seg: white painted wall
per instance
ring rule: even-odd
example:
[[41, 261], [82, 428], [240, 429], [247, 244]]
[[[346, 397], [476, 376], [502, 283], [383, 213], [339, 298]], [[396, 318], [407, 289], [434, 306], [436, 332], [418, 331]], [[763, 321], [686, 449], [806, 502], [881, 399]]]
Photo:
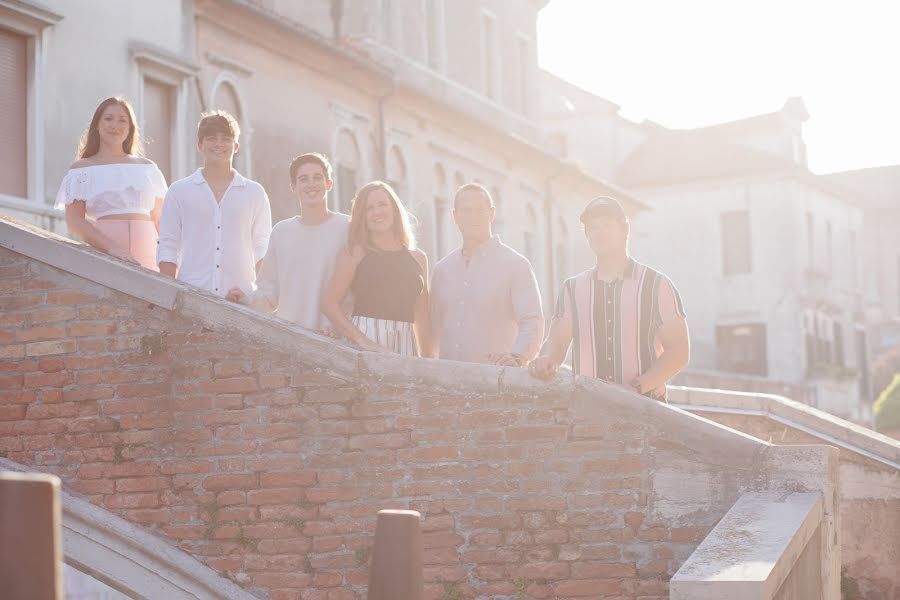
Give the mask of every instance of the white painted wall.
[[[693, 369], [716, 369], [716, 324], [765, 323], [767, 331], [768, 378], [794, 383], [806, 380], [805, 332], [802, 317], [804, 308], [815, 308], [820, 302], [828, 303], [844, 327], [845, 365], [855, 366], [853, 327], [859, 296], [853, 284], [849, 243], [851, 230], [857, 232], [857, 262], [862, 248], [861, 213], [834, 195], [789, 178], [749, 178], [635, 190], [638, 199], [652, 206], [653, 210], [641, 213], [632, 222], [631, 255], [668, 274], [682, 294], [691, 331]], [[723, 275], [721, 216], [725, 211], [748, 210], [750, 215], [752, 265], [750, 274]], [[820, 230], [815, 239], [816, 264], [825, 264], [824, 222], [832, 223], [832, 277], [819, 292], [805, 283], [808, 266], [806, 227], [807, 210]], [[850, 414], [857, 403], [856, 379], [818, 382], [818, 397], [839, 414]]]

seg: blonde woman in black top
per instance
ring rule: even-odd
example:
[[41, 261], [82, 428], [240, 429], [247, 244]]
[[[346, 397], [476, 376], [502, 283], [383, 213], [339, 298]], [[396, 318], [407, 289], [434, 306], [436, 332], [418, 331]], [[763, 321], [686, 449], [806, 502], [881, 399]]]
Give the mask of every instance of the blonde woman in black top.
[[[323, 295], [323, 312], [339, 333], [364, 350], [431, 357], [432, 351], [428, 295], [428, 262], [425, 253], [416, 248], [407, 212], [391, 187], [382, 181], [373, 181], [360, 188], [353, 200], [347, 246], [338, 256], [334, 274]], [[353, 315], [349, 320], [340, 307], [350, 291], [353, 295]]]

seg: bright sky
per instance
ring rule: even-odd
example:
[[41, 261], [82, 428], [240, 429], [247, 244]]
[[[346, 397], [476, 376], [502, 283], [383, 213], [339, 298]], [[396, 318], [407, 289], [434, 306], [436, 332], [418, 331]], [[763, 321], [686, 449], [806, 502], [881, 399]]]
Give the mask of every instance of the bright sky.
[[804, 126], [810, 169], [820, 173], [900, 163], [900, 19], [900, 2], [888, 0], [551, 0], [538, 17], [538, 48], [541, 67], [621, 106], [621, 115], [634, 120], [647, 118], [672, 128], [690, 128], [779, 110], [789, 96], [802, 96], [811, 118]]

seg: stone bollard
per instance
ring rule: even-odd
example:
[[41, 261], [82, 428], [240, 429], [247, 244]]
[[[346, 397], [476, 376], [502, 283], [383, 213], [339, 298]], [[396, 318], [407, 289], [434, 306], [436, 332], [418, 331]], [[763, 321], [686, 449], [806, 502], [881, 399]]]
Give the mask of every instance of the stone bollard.
[[367, 600], [423, 600], [423, 555], [420, 524], [421, 516], [417, 511], [405, 510], [382, 510], [378, 513], [372, 562], [369, 579]]
[[13, 599], [44, 600], [62, 600], [62, 562], [60, 486], [60, 479], [54, 475], [33, 473], [0, 472], [0, 597]]

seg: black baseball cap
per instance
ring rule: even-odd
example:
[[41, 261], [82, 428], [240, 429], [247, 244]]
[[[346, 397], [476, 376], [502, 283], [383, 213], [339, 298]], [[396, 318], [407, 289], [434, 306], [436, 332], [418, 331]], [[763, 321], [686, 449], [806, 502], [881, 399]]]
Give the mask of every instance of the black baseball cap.
[[583, 210], [580, 217], [580, 222], [585, 223], [587, 219], [595, 217], [606, 217], [615, 218], [623, 221], [626, 220], [626, 216], [620, 203], [615, 199], [608, 197], [599, 197], [592, 200]]

